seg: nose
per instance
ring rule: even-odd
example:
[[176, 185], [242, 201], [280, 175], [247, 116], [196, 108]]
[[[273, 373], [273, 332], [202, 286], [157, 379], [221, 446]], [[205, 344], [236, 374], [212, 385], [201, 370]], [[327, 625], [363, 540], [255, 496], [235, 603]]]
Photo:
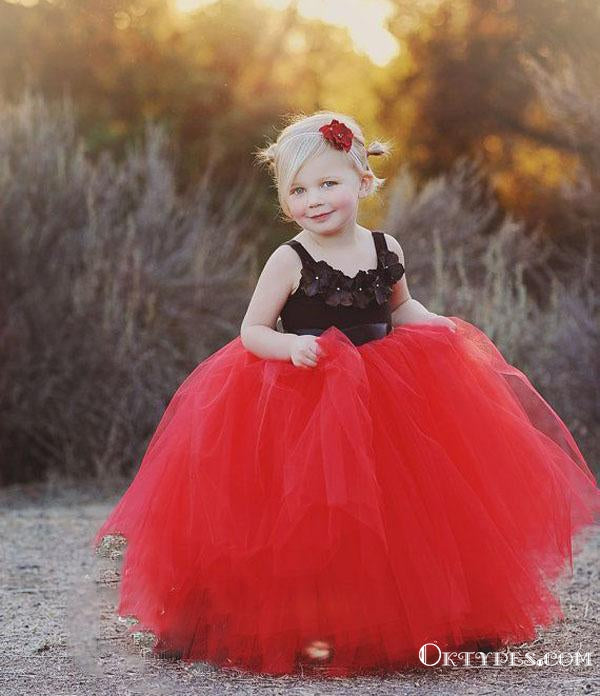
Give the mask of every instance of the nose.
[[320, 194], [318, 193], [313, 194], [309, 193], [307, 198], [307, 202], [308, 206], [310, 209], [318, 207], [322, 205], [322, 203], [320, 199]]
[[307, 194], [307, 205], [311, 208], [321, 205], [321, 195], [322, 193], [320, 189], [316, 188], [309, 188]]

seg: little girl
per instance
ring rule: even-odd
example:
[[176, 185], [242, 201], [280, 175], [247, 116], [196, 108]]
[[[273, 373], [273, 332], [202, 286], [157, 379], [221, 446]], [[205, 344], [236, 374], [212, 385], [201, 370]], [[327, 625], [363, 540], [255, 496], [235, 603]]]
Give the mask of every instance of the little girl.
[[258, 157], [272, 166], [282, 211], [301, 228], [299, 234], [277, 247], [264, 266], [241, 326], [241, 334], [199, 364], [176, 390], [149, 444], [135, 479], [95, 536], [93, 545], [125, 540], [118, 614], [131, 617], [154, 638], [154, 653], [171, 652], [184, 659], [268, 674], [314, 671], [324, 676], [390, 672], [418, 664], [421, 646], [434, 642], [442, 650], [491, 649], [536, 638], [536, 629], [564, 616], [552, 586], [563, 570], [573, 570], [573, 545], [600, 512], [600, 490], [569, 430], [521, 371], [507, 362], [486, 335], [464, 319], [434, 315], [409, 295], [402, 248], [393, 236], [356, 224], [358, 203], [380, 186], [366, 159], [386, 151], [377, 141], [367, 147], [359, 125], [350, 116], [323, 111], [293, 120]]

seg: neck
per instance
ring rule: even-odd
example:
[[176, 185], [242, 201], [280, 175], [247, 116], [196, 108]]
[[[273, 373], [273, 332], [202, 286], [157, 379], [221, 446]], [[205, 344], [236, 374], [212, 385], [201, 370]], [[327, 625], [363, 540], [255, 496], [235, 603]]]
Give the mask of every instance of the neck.
[[321, 234], [304, 229], [302, 231], [305, 236], [316, 246], [325, 249], [332, 248], [351, 247], [355, 245], [358, 241], [361, 227], [355, 223], [351, 223], [348, 227]]

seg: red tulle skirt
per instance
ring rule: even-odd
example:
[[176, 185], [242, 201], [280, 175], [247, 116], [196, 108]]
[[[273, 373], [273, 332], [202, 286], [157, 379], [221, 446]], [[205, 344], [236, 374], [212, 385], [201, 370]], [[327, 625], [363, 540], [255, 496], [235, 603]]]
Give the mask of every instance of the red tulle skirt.
[[553, 585], [563, 570], [573, 572], [573, 554], [600, 510], [600, 490], [568, 428], [520, 370], [508, 364], [489, 338], [471, 323], [451, 316], [458, 328], [411, 323], [396, 327], [385, 337], [357, 346], [333, 326], [317, 339], [324, 352], [315, 368], [300, 368], [287, 361], [261, 359], [245, 349], [239, 336], [199, 364], [175, 392], [152, 438], [135, 478], [92, 541], [96, 547], [105, 535], [121, 534], [128, 540], [121, 570], [119, 616], [132, 616], [157, 637], [155, 651], [175, 651], [181, 658], [267, 674], [296, 673], [317, 662], [325, 676], [394, 671], [419, 663], [419, 647], [430, 641], [449, 651], [484, 638], [499, 645], [533, 640], [536, 629], [564, 616]]

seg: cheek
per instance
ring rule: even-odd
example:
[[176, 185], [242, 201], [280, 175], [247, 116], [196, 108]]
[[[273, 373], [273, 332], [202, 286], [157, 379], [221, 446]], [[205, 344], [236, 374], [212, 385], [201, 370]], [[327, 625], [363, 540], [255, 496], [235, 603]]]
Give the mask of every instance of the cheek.
[[354, 192], [346, 188], [336, 187], [336, 190], [331, 191], [329, 199], [332, 205], [332, 206], [342, 208], [351, 207], [356, 203], [357, 196]]
[[304, 203], [298, 198], [291, 198], [287, 200], [287, 203], [291, 216], [295, 218], [300, 216], [304, 213], [305, 207]]

